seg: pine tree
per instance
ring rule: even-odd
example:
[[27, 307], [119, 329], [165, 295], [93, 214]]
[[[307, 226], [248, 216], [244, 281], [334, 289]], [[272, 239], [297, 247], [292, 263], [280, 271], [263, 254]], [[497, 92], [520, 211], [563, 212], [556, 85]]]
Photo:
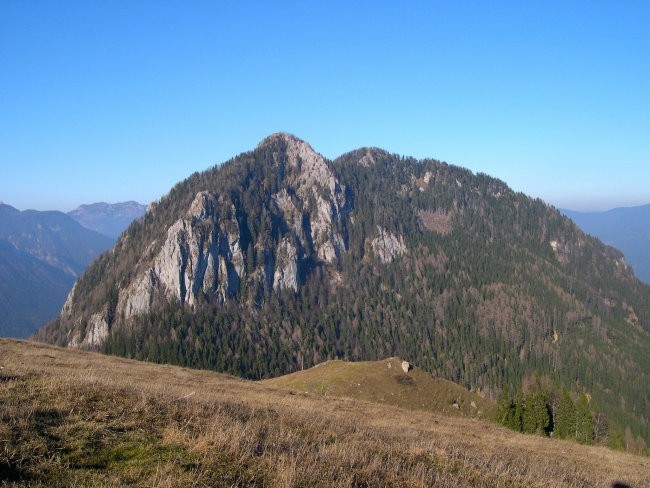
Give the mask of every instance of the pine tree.
[[512, 417], [511, 424], [511, 428], [516, 431], [521, 432], [523, 431], [524, 404], [524, 399], [523, 394], [520, 387], [518, 387], [515, 394], [514, 401], [514, 413]]
[[523, 432], [532, 433], [540, 435], [544, 435], [550, 425], [551, 420], [547, 403], [547, 395], [543, 390], [538, 389], [528, 394], [525, 398], [524, 403]]
[[576, 425], [575, 436], [577, 441], [584, 444], [592, 444], [593, 442], [594, 435], [591, 412], [589, 408], [589, 401], [586, 395], [583, 393], [576, 406]]
[[575, 432], [576, 414], [575, 406], [569, 394], [568, 390], [563, 389], [561, 398], [557, 410], [555, 421], [555, 428], [553, 433], [554, 437], [562, 439], [573, 436]]
[[497, 416], [497, 420], [500, 424], [508, 427], [513, 428], [513, 423], [515, 407], [513, 400], [510, 393], [510, 389], [507, 383], [503, 388], [502, 393], [500, 399], [498, 403]]

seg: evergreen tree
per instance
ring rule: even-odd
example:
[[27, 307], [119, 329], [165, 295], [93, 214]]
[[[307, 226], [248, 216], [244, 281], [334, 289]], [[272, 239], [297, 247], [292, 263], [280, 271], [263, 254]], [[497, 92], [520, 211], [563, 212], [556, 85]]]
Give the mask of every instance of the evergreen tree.
[[556, 415], [553, 436], [562, 439], [574, 436], [576, 420], [576, 409], [567, 389], [565, 387], [562, 391], [561, 399], [558, 406]]
[[591, 412], [589, 406], [589, 401], [586, 395], [584, 393], [576, 404], [576, 410], [575, 439], [582, 444], [593, 444], [594, 433]]
[[497, 412], [497, 420], [500, 424], [510, 428], [514, 428], [513, 424], [515, 408], [510, 392], [510, 388], [507, 383], [503, 388], [502, 393], [500, 399], [498, 403]]
[[516, 431], [521, 432], [523, 431], [524, 404], [524, 397], [520, 387], [518, 387], [515, 394], [514, 401], [514, 411], [511, 422], [511, 428]]
[[549, 427], [551, 422], [551, 418], [547, 402], [547, 394], [541, 389], [536, 389], [530, 393], [525, 397], [524, 404], [523, 429], [524, 432], [544, 435]]
[[609, 441], [609, 421], [606, 414], [602, 411], [592, 412], [592, 422], [594, 433], [594, 443], [602, 445], [607, 445]]

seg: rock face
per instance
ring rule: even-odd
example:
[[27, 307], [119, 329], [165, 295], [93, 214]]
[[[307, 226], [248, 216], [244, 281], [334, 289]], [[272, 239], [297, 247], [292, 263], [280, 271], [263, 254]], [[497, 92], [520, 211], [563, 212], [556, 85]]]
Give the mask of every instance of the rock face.
[[95, 313], [90, 318], [87, 325], [86, 330], [77, 330], [75, 334], [70, 338], [70, 347], [86, 347], [91, 348], [100, 345], [107, 338], [109, 331], [109, 327], [105, 313]]
[[[345, 250], [343, 235], [335, 230], [335, 222], [340, 220], [346, 208], [345, 188], [337, 181], [325, 159], [314, 151], [309, 144], [286, 134], [275, 134], [262, 141], [261, 145], [269, 145], [280, 142], [280, 147], [286, 146], [286, 168], [288, 188], [284, 188], [274, 196], [285, 222], [295, 231], [302, 247], [308, 249], [310, 239], [318, 259], [328, 263], [334, 262]], [[308, 236], [297, 230], [304, 227], [304, 219], [289, 196], [289, 191], [294, 192], [299, 202], [308, 206]], [[277, 162], [281, 161], [281, 153], [275, 153], [274, 158]]]
[[[230, 196], [203, 191], [198, 192], [184, 214], [167, 229], [164, 241], [153, 257], [144, 254], [135, 267], [141, 271], [120, 290], [115, 313], [123, 322], [147, 312], [159, 296], [193, 308], [202, 295], [222, 302], [240, 292], [243, 283], [258, 291], [258, 295], [290, 289], [297, 291], [308, 271], [306, 263], [336, 264], [346, 250], [345, 237], [339, 229], [347, 207], [345, 187], [339, 184], [325, 159], [314, 151], [309, 144], [286, 134], [274, 134], [260, 143], [258, 149], [270, 152], [270, 163], [281, 179], [281, 186], [268, 200], [268, 218], [275, 226], [278, 236], [256, 241], [254, 248], [255, 255], [262, 257], [254, 264], [241, 245], [247, 233], [242, 227], [246, 210]], [[68, 344], [72, 346], [97, 346], [108, 335], [108, 309], [91, 316], [84, 327], [79, 323], [68, 334]], [[74, 289], [61, 312], [72, 316]], [[392, 255], [400, 252], [389, 245], [383, 254]], [[157, 206], [151, 206], [149, 212], [157, 212]], [[151, 242], [149, 248], [156, 249], [156, 242]]]
[[380, 226], [377, 226], [378, 235], [371, 241], [371, 246], [376, 257], [384, 263], [389, 263], [393, 261], [398, 257], [407, 253], [407, 249], [402, 236], [396, 236]]
[[127, 320], [133, 316], [147, 311], [155, 295], [160, 292], [168, 299], [174, 299], [191, 306], [195, 304], [201, 293], [215, 294], [223, 299], [236, 293], [245, 273], [244, 257], [239, 244], [240, 238], [240, 229], [235, 215], [236, 211], [233, 205], [227, 205], [224, 218], [219, 216], [219, 208], [224, 206], [224, 202], [215, 195], [208, 192], [199, 192], [184, 217], [178, 220], [168, 229], [165, 242], [153, 260], [153, 264], [134, 281], [124, 293], [120, 294], [117, 309]]

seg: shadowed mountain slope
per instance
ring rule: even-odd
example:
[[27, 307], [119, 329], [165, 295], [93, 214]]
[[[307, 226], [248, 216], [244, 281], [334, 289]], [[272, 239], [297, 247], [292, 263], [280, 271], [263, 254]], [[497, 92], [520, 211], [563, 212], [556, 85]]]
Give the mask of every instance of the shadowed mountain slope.
[[599, 238], [605, 243], [621, 250], [639, 278], [645, 282], [650, 283], [650, 227], [650, 204], [645, 206], [618, 208], [603, 212], [578, 212], [566, 210], [561, 211], [573, 220], [586, 232]]
[[0, 336], [28, 337], [46, 322], [52, 320], [60, 310], [75, 280], [95, 257], [113, 245], [110, 238], [85, 228], [64, 213], [54, 211], [42, 212], [30, 210], [20, 211], [6, 204], [0, 204]]
[[83, 273], [86, 267], [103, 251], [110, 248], [112, 244], [112, 240], [106, 236], [85, 228], [66, 214], [56, 211], [40, 211], [30, 210], [20, 211], [6, 204], [0, 204], [0, 239], [4, 239], [12, 244], [18, 249], [59, 269], [75, 277]]
[[0, 239], [0, 337], [13, 337], [20, 338], [27, 337], [35, 332], [40, 326], [56, 317], [59, 310], [74, 282], [74, 277], [24, 252], [20, 251], [7, 241]]

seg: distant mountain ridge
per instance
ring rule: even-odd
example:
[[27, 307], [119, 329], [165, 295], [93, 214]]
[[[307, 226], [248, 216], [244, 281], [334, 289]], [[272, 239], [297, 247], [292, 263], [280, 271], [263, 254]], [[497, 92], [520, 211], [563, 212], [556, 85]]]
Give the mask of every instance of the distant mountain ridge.
[[30, 210], [20, 211], [4, 203], [0, 208], [0, 238], [12, 243], [16, 248], [29, 254], [75, 277], [81, 274], [90, 262], [103, 251], [111, 247], [112, 243], [111, 239], [94, 231], [85, 228], [63, 212], [55, 211], [40, 211]]
[[255, 149], [182, 181], [122, 234], [111, 253], [103, 253], [77, 282], [58, 318], [38, 333], [36, 338], [68, 346], [83, 347], [135, 358], [214, 369], [256, 379], [272, 377], [310, 367], [327, 359], [369, 360], [397, 356], [407, 358], [425, 371], [496, 399], [505, 383], [515, 387], [538, 374], [577, 394], [589, 393], [593, 406], [606, 412], [613, 430], [621, 434], [626, 427], [650, 441], [650, 428], [643, 412], [650, 411], [650, 288], [636, 279], [621, 253], [585, 233], [554, 208], [514, 191], [497, 179], [431, 159], [417, 160], [373, 148], [360, 148], [329, 162], [306, 142], [287, 134], [275, 134], [263, 140]]
[[113, 241], [108, 237], [83, 227], [64, 213], [56, 211], [38, 211], [32, 210], [20, 211], [6, 204], [0, 204], [0, 336], [27, 337], [45, 322], [56, 316], [75, 280], [100, 253], [112, 246]]
[[75, 277], [23, 251], [19, 250], [12, 244], [6, 240], [0, 238], [0, 337], [24, 338], [34, 333], [41, 325], [55, 317], [59, 310], [74, 282]]
[[633, 268], [637, 276], [646, 283], [650, 283], [650, 204], [641, 206], [617, 208], [602, 212], [580, 212], [562, 209], [561, 211], [579, 225], [586, 233], [596, 236], [604, 242], [621, 250], [625, 255], [628, 262]]
[[128, 227], [132, 221], [144, 215], [147, 206], [133, 201], [111, 204], [103, 202], [83, 205], [67, 213], [78, 222], [85, 227], [115, 239]]

